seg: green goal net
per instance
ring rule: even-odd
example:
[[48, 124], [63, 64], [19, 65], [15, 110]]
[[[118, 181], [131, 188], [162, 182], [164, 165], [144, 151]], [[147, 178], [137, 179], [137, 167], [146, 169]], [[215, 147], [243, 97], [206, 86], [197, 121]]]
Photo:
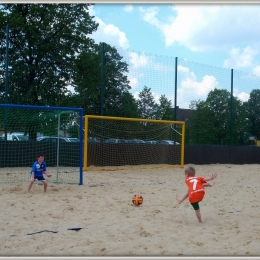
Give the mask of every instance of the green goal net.
[[83, 144], [82, 137], [83, 122], [82, 109], [78, 108], [33, 106], [17, 105], [8, 105], [0, 104], [0, 182], [25, 182], [29, 181], [31, 167], [37, 159], [37, 153], [44, 153], [48, 173], [53, 176], [47, 181], [62, 183], [72, 183], [83, 184], [82, 176], [83, 168], [83, 152], [82, 148]]

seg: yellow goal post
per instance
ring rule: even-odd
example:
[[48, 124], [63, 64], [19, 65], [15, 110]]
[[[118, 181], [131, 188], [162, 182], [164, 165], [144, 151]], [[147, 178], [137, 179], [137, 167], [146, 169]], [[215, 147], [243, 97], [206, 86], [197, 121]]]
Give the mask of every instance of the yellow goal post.
[[185, 121], [158, 120], [148, 119], [104, 116], [88, 115], [84, 115], [84, 147], [83, 166], [84, 171], [93, 170], [109, 170], [132, 169], [133, 167], [142, 168], [184, 168]]

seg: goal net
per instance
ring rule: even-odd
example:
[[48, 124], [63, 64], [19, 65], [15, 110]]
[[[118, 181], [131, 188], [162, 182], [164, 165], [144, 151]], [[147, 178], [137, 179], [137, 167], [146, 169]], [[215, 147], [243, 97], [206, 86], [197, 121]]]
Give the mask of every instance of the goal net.
[[168, 167], [172, 168], [177, 167], [184, 167], [184, 144], [185, 122], [179, 121], [172, 121], [144, 119], [114, 117], [87, 115], [85, 119], [84, 146], [84, 170], [111, 170], [124, 169], [136, 167], [141, 168]]
[[0, 104], [0, 182], [25, 182], [29, 181], [31, 168], [33, 164], [37, 159], [38, 153], [43, 153], [47, 167], [47, 172], [53, 176], [47, 180], [50, 182], [73, 183], [82, 184], [83, 162], [83, 114], [82, 109], [78, 108], [14, 105], [10, 105]]

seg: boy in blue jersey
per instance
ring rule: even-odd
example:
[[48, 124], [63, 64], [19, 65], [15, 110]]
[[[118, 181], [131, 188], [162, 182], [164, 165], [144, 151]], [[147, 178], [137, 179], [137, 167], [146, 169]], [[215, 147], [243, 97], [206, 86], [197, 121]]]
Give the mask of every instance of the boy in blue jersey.
[[42, 182], [44, 186], [44, 192], [46, 192], [47, 188], [47, 182], [43, 175], [44, 173], [47, 177], [51, 177], [53, 175], [48, 174], [47, 171], [46, 164], [44, 161], [44, 156], [41, 152], [37, 157], [37, 161], [35, 161], [33, 165], [30, 173], [31, 177], [28, 189], [28, 192], [30, 192], [30, 190], [36, 179], [39, 181], [43, 181]]

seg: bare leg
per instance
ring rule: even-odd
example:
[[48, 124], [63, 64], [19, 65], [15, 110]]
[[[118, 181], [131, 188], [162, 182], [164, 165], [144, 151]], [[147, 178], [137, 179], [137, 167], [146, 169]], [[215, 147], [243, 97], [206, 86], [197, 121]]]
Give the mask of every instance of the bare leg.
[[32, 186], [34, 183], [34, 179], [31, 179], [31, 180], [28, 187], [28, 191], [29, 193]]
[[200, 209], [196, 210], [195, 211], [196, 215], [198, 220], [199, 220], [200, 223], [202, 223], [200, 211]]
[[48, 191], [47, 190], [47, 182], [45, 181], [43, 181], [44, 188], [44, 192]]

